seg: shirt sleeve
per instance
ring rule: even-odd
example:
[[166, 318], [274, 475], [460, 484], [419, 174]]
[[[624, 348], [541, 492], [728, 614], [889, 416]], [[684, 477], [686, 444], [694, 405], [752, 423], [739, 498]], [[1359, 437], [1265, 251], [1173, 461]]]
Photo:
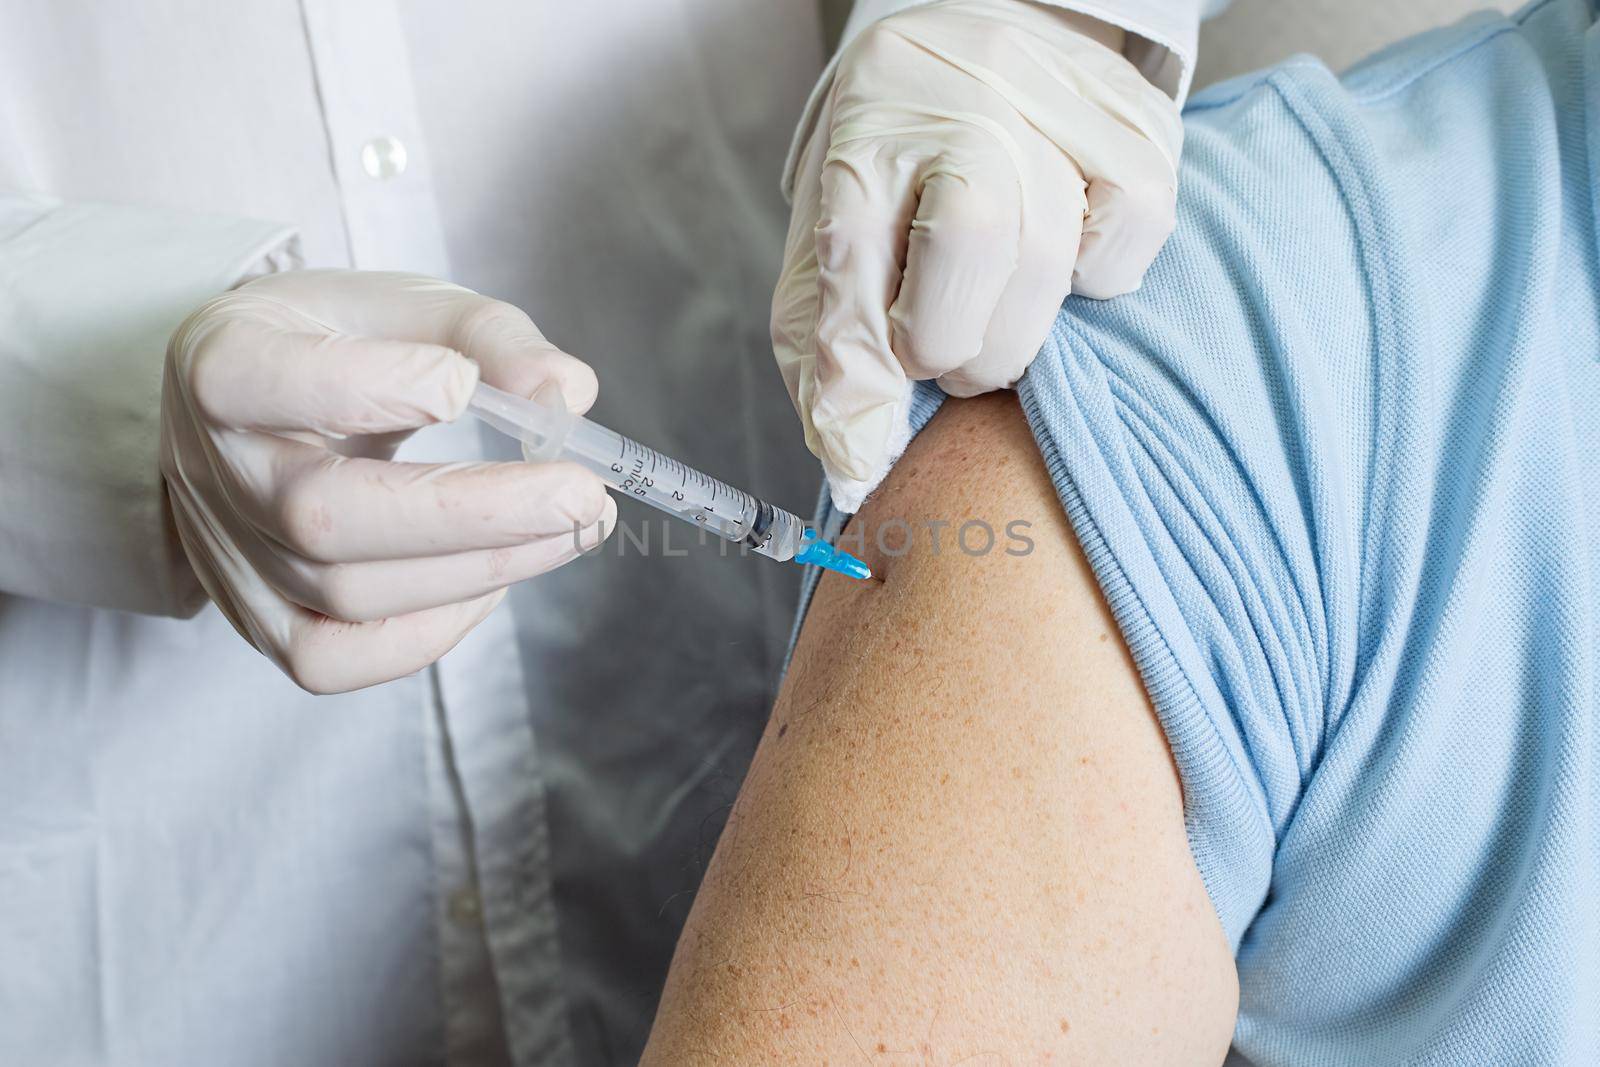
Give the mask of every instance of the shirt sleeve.
[[[1125, 30], [1130, 38], [1124, 54], [1152, 83], [1172, 97], [1181, 107], [1187, 96], [1194, 71], [1199, 23], [1225, 9], [1232, 0], [1039, 0], [1052, 6], [1087, 15]], [[838, 45], [807, 101], [787, 155], [781, 186], [785, 198], [792, 199], [800, 155], [818, 120], [822, 101], [831, 85], [840, 54], [866, 25], [930, 0], [857, 0], [845, 25]]]
[[155, 614], [186, 615], [204, 601], [171, 526], [159, 464], [161, 374], [168, 336], [193, 306], [249, 276], [292, 265], [298, 252], [293, 230], [284, 224], [113, 204], [65, 203], [52, 198], [0, 190], [0, 592]]
[[[1381, 258], [1389, 242], [1366, 233], [1362, 184], [1376, 172], [1366, 155], [1346, 163], [1365, 144], [1348, 99], [1328, 71], [1307, 60], [1275, 76], [1252, 75], [1206, 90], [1188, 110], [1176, 229], [1136, 292], [1107, 301], [1070, 296], [1017, 391], [1047, 470], [1144, 681], [1183, 783], [1185, 816], [1192, 854], [1231, 942], [1236, 948], [1267, 897], [1280, 833], [1298, 809], [1304, 784], [1324, 753], [1330, 720], [1355, 691], [1359, 641], [1377, 633], [1361, 600], [1406, 583], [1362, 581], [1372, 558], [1368, 541], [1388, 549], [1408, 542], [1403, 531], [1382, 519], [1394, 500], [1422, 499], [1420, 449], [1400, 449], [1401, 463], [1375, 459], [1380, 443], [1409, 440], [1408, 419], [1426, 419], [1416, 358], [1380, 334], [1393, 309], [1368, 283], [1388, 277]], [[918, 430], [943, 398], [924, 381], [911, 404], [912, 428]], [[838, 520], [824, 512], [816, 526], [836, 537]]]

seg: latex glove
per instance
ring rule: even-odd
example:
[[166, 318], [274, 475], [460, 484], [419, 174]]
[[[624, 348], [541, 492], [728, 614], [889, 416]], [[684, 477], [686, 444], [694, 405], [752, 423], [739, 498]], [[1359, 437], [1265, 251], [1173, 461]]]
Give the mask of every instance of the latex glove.
[[842, 54], [829, 95], [800, 163], [783, 270], [772, 303], [772, 339], [780, 368], [805, 429], [807, 445], [822, 460], [839, 507], [854, 512], [906, 444], [910, 380], [935, 379], [946, 392], [963, 397], [1013, 385], [1037, 353], [1068, 290], [1102, 299], [1133, 290], [1171, 231], [1182, 129], [1175, 103], [1112, 48], [1093, 39], [1106, 25], [1027, 0], [947, 0], [899, 12], [867, 27]]
[[404, 274], [316, 271], [269, 275], [213, 299], [191, 314], [171, 338], [164, 371], [162, 463], [176, 525], [190, 562], [210, 596], [241, 634], [303, 688], [316, 692], [343, 691], [407, 675], [438, 659], [495, 607], [508, 585], [560, 565], [599, 541], [615, 524], [615, 507], [598, 478], [572, 463], [393, 463], [394, 451], [412, 429], [461, 416], [478, 378], [525, 397], [553, 378], [576, 410], [586, 410], [597, 394], [596, 378], [587, 365], [553, 347], [518, 308], [430, 278]]

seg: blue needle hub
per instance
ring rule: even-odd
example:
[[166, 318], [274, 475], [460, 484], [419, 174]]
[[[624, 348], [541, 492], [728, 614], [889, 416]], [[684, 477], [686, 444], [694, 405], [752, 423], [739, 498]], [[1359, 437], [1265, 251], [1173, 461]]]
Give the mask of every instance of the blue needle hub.
[[858, 580], [870, 579], [872, 575], [870, 568], [861, 560], [821, 539], [812, 528], [808, 527], [804, 530], [802, 547], [792, 559], [796, 563], [816, 565]]

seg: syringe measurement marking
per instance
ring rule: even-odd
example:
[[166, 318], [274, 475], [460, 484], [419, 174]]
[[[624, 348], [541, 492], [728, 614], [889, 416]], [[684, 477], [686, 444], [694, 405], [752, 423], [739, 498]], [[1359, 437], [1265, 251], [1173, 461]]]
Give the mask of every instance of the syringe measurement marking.
[[[717, 514], [716, 506], [723, 484], [706, 473], [688, 467], [680, 461], [666, 456], [638, 443], [624, 438], [620, 446], [618, 461], [611, 464], [611, 472], [620, 475], [618, 489], [641, 498], [649, 497], [649, 490], [657, 488], [657, 468], [664, 468], [668, 475], [676, 475], [680, 488], [666, 490], [675, 503], [688, 503], [686, 492], [691, 484], [708, 494], [708, 499], [694, 504], [693, 520], [704, 525], [708, 516]], [[730, 489], [734, 514], [755, 507], [754, 499], [739, 491]], [[645, 473], [645, 461], [649, 460], [649, 475]], [[630, 451], [636, 453], [630, 460]]]
[[[680, 488], [669, 491], [672, 499], [679, 503], [687, 502], [685, 491], [690, 483], [690, 469], [679, 461], [665, 457], [651, 449], [624, 439], [620, 447], [619, 460], [611, 465], [612, 472], [623, 476], [618, 488], [642, 498], [648, 496], [648, 490], [655, 487], [655, 478], [644, 475], [644, 461], [649, 458], [651, 475], [655, 474], [658, 464], [677, 474]], [[705, 523], [705, 512], [716, 512], [713, 505], [705, 504], [694, 515], [696, 522]], [[703, 474], [697, 480], [710, 488], [712, 501], [716, 499], [716, 482]], [[628, 467], [630, 446], [638, 451], [638, 456], [631, 460], [632, 474], [628, 474]]]

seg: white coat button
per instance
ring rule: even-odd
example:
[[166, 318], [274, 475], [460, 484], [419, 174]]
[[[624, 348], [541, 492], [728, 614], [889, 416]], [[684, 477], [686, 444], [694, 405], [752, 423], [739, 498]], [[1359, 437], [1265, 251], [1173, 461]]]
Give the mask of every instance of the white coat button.
[[376, 180], [384, 180], [398, 176], [405, 171], [407, 164], [407, 151], [403, 142], [391, 136], [380, 136], [366, 143], [361, 150], [361, 159], [363, 168], [367, 175]]
[[466, 928], [476, 927], [480, 924], [482, 915], [481, 901], [478, 894], [470, 888], [463, 888], [451, 894], [448, 904], [448, 912], [451, 920], [459, 926]]

